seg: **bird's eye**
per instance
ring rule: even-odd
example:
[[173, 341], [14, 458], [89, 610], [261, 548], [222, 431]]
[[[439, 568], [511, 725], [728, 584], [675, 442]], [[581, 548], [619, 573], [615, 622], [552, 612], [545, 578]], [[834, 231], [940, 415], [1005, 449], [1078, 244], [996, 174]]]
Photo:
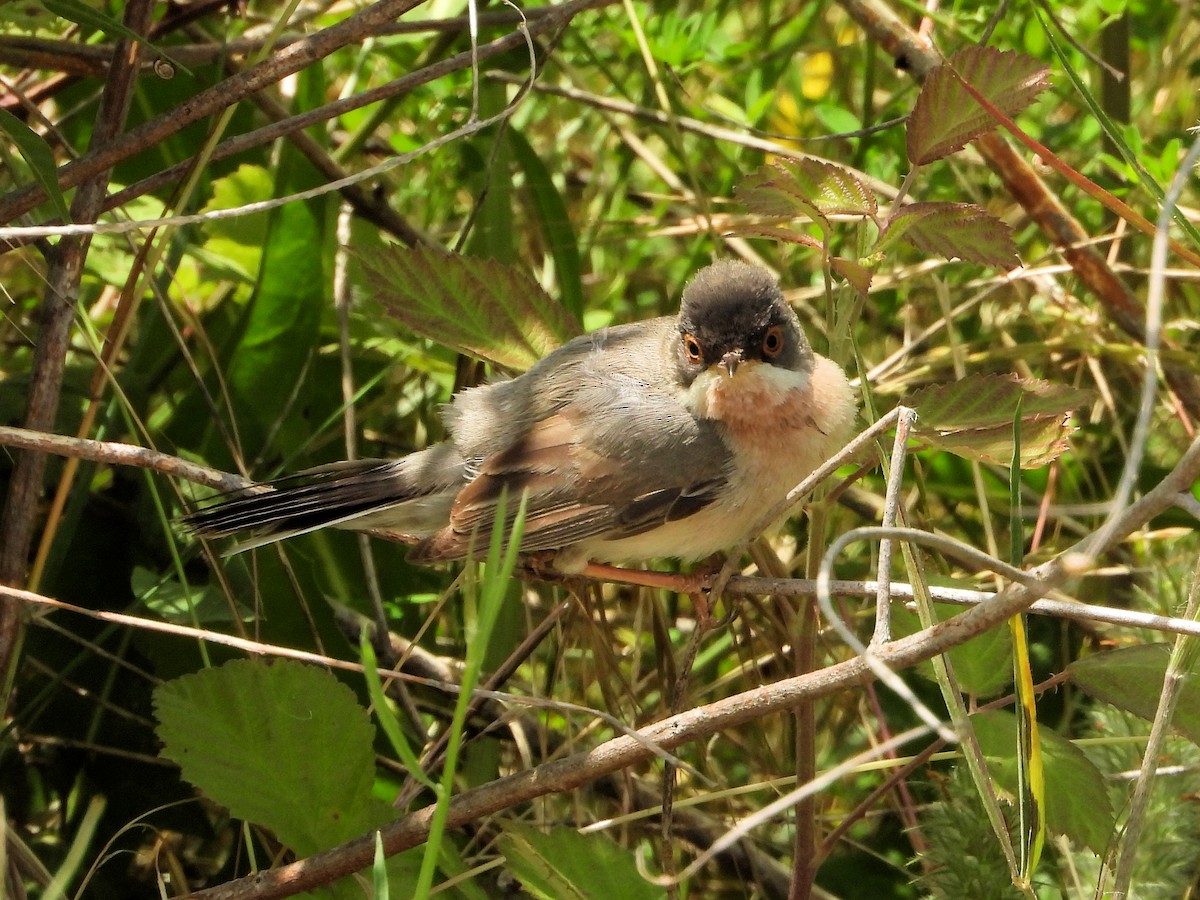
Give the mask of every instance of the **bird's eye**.
[[703, 352], [700, 343], [694, 335], [685, 333], [682, 337], [682, 343], [685, 354], [688, 360], [693, 363], [698, 363], [702, 361], [703, 357]]
[[771, 358], [777, 357], [784, 350], [785, 342], [782, 327], [777, 325], [769, 328], [764, 336], [762, 343], [762, 350], [765, 356]]

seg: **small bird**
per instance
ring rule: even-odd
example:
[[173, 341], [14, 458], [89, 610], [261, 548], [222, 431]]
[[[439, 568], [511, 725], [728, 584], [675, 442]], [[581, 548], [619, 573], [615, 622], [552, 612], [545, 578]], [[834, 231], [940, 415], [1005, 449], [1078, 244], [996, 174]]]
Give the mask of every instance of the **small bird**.
[[184, 523], [200, 536], [217, 537], [248, 531], [255, 533], [239, 550], [327, 527], [394, 530], [412, 538], [411, 561], [461, 560], [487, 544], [504, 494], [509, 523], [523, 493], [527, 506], [521, 552], [551, 551], [553, 567], [564, 574], [580, 573], [590, 562], [632, 562], [667, 557], [693, 562], [740, 543], [768, 509], [844, 445], [854, 430], [857, 400], [842, 368], [814, 352], [773, 276], [763, 268], [736, 261], [719, 261], [699, 271], [684, 289], [679, 314], [600, 330], [571, 340], [516, 378], [464, 390], [444, 409], [447, 440], [396, 460], [355, 460], [311, 469], [185, 516]]

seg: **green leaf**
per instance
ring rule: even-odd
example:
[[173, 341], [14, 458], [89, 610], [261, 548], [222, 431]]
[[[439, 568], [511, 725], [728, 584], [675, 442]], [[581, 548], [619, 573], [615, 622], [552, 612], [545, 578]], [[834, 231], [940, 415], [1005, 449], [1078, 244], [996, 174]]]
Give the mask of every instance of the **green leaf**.
[[[207, 237], [202, 246], [194, 251], [207, 266], [215, 270], [212, 275], [253, 284], [260, 265], [268, 236], [271, 217], [265, 212], [207, 221], [203, 227]], [[233, 172], [212, 181], [210, 198], [201, 211], [205, 212], [247, 205], [269, 199], [273, 194], [272, 175], [265, 167], [243, 164]]]
[[858, 179], [839, 166], [807, 158], [798, 161], [782, 160], [761, 167], [742, 181], [735, 190], [736, 198], [753, 212], [766, 216], [807, 217], [827, 228], [829, 215], [851, 215], [874, 216], [878, 207], [875, 198]]
[[[227, 379], [241, 417], [242, 440], [249, 446], [262, 448], [272, 434], [278, 446], [290, 450], [304, 442], [308, 425], [298, 416], [287, 416], [303, 398], [295, 383], [315, 352], [325, 300], [326, 273], [323, 254], [324, 223], [318, 212], [320, 201], [290, 204], [269, 214], [269, 225], [257, 281], [244, 332], [228, 368]], [[287, 427], [275, 428], [281, 422]]]
[[386, 863], [386, 857], [384, 851], [381, 832], [377, 830], [374, 835], [375, 847], [372, 867], [373, 895], [376, 900], [390, 900], [390, 894]]
[[728, 235], [751, 238], [764, 238], [770, 240], [810, 247], [819, 251], [823, 250], [821, 242], [809, 235], [797, 230], [781, 226], [761, 224], [751, 224], [730, 229]]
[[576, 233], [565, 203], [543, 161], [522, 134], [514, 128], [509, 128], [507, 132], [514, 158], [524, 174], [537, 215], [536, 219], [542, 236], [554, 261], [557, 280], [561, 293], [561, 303], [578, 321], [583, 317], [582, 267]]
[[325, 670], [284, 659], [269, 665], [259, 660], [236, 660], [215, 669], [208, 669], [167, 682], [153, 692], [163, 756], [179, 764], [183, 777], [236, 817], [263, 825], [299, 854], [311, 854], [366, 832], [372, 819], [371, 788], [375, 774], [373, 745], [375, 730], [351, 691]]
[[994, 127], [996, 122], [963, 88], [960, 79], [966, 81], [1010, 118], [1025, 108], [1048, 86], [1047, 68], [1034, 58], [1015, 51], [1002, 51], [987, 47], [969, 47], [955, 53], [945, 64], [932, 71], [926, 79], [908, 121], [906, 134], [908, 159], [914, 165], [924, 165], [956, 151]]
[[[462, 157], [463, 188], [469, 190], [476, 197], [466, 242], [461, 248], [464, 255], [489, 259], [510, 265], [517, 260], [517, 231], [514, 214], [512, 164], [510, 156], [511, 142], [494, 140], [491, 134], [485, 134], [476, 141], [466, 142], [459, 146]], [[507, 104], [507, 86], [488, 80], [478, 86], [479, 113], [482, 117], [499, 114]]]
[[[996, 697], [1012, 683], [1011, 655], [1012, 651], [1011, 631], [1006, 627], [997, 626], [972, 638], [948, 653], [959, 687], [964, 694], [978, 698]], [[893, 611], [893, 629], [897, 638], [917, 633], [922, 627], [920, 619], [916, 612], [898, 605]], [[940, 622], [960, 612], [961, 608], [946, 604], [934, 604], [935, 614]], [[922, 676], [932, 681], [936, 680], [932, 662], [924, 662], [917, 667]]]
[[67, 204], [58, 183], [57, 169], [52, 152], [42, 137], [30, 129], [18, 118], [6, 110], [0, 108], [0, 129], [9, 138], [29, 167], [34, 177], [46, 193], [57, 215], [63, 223], [70, 223], [71, 219]]
[[[1171, 649], [1167, 644], [1149, 644], [1096, 653], [1082, 658], [1070, 664], [1067, 669], [1072, 681], [1088, 694], [1149, 721], [1156, 715]], [[1171, 723], [1174, 728], [1194, 743], [1200, 746], [1200, 686], [1190, 679], [1184, 683]]]
[[[1040, 733], [1041, 748], [1045, 765], [1045, 819], [1050, 832], [1062, 834], [1102, 855], [1111, 839], [1115, 818], [1103, 775], [1078, 747], [1047, 728]], [[971, 722], [980, 745], [987, 758], [989, 773], [1004, 790], [1015, 796], [1017, 788], [1017, 721], [1007, 710], [973, 714]]]
[[135, 567], [130, 576], [130, 588], [147, 610], [169, 622], [188, 625], [209, 625], [234, 621], [235, 616], [241, 621], [254, 621], [255, 611], [239, 602], [231, 604], [230, 598], [212, 583], [202, 586], [191, 584], [185, 585], [172, 577], [168, 577], [142, 567]]
[[409, 248], [395, 247], [369, 255], [357, 255], [358, 268], [367, 288], [384, 304], [390, 314], [415, 332], [437, 342], [516, 370], [523, 370], [582, 330], [578, 322], [523, 271], [491, 260], [456, 255], [426, 247]]
[[1071, 416], [1072, 411], [1090, 400], [1090, 394], [1085, 391], [1036, 379], [1023, 379], [994, 375], [971, 375], [958, 381], [921, 390], [908, 397], [905, 403], [919, 413], [913, 434], [934, 445], [969, 459], [1009, 466], [1013, 457], [1013, 431], [1018, 402], [1020, 406], [1020, 451], [1022, 468], [1044, 466], [1065, 452], [1069, 436], [1075, 429]]
[[901, 240], [923, 252], [937, 254], [948, 259], [960, 258], [966, 261], [1012, 269], [1020, 264], [1009, 226], [981, 208], [972, 204], [948, 202], [924, 202], [904, 206], [891, 216], [871, 252], [882, 253]]
[[638, 871], [634, 855], [602, 834], [582, 835], [570, 828], [556, 827], [544, 832], [518, 823], [504, 823], [499, 845], [511, 871], [529, 894], [541, 900], [570, 900], [574, 898], [605, 898], [609, 900], [635, 900], [666, 897], [666, 890], [647, 881]]
[[368, 693], [380, 726], [410, 776], [426, 787], [436, 790], [435, 784], [421, 767], [419, 756], [412, 748], [387, 700], [377, 669], [377, 659], [371, 641], [371, 634], [368, 628], [363, 628], [360, 643], [360, 651]]

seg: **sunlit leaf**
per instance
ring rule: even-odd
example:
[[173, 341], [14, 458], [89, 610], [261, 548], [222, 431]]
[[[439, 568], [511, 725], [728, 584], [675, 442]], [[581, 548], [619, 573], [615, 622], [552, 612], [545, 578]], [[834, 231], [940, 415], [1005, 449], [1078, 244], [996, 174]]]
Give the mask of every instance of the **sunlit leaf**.
[[761, 167], [742, 181], [735, 190], [736, 198], [753, 212], [767, 216], [807, 217], [825, 226], [829, 215], [851, 215], [874, 216], [877, 206], [875, 198], [858, 179], [839, 166], [807, 158], [798, 161], [782, 160]]
[[[994, 697], [1012, 684], [1011, 650], [1012, 644], [1010, 629], [1003, 627], [993, 627], [950, 650], [947, 655], [953, 667], [958, 686], [962, 693], [979, 698]], [[904, 637], [919, 632], [922, 628], [921, 620], [916, 612], [897, 604], [892, 611], [894, 637]], [[962, 608], [946, 604], [934, 604], [933, 609], [938, 620], [942, 621], [960, 612]], [[917, 671], [930, 680], [937, 680], [933, 663], [927, 661], [917, 666]]]
[[966, 261], [1010, 269], [1020, 264], [1009, 226], [979, 207], [971, 204], [946, 202], [928, 202], [907, 205], [894, 213], [872, 249], [873, 254], [883, 252], [902, 241], [924, 252], [936, 254], [949, 259], [960, 258]]
[[805, 246], [819, 250], [823, 248], [821, 242], [804, 232], [782, 226], [775, 226], [763, 224], [751, 224], [730, 229], [726, 235], [751, 238], [762, 238]]
[[391, 247], [356, 258], [364, 283], [393, 316], [415, 332], [437, 342], [515, 370], [524, 370], [542, 357], [583, 330], [577, 321], [522, 270], [490, 260], [451, 254], [429, 248]]
[[163, 756], [180, 765], [183, 777], [237, 817], [269, 827], [284, 844], [302, 853], [312, 853], [362, 833], [374, 817], [370, 794], [374, 776], [374, 727], [349, 688], [323, 669], [282, 659], [268, 665], [259, 660], [238, 660], [164, 683], [153, 692]]
[[[1052, 833], [1068, 835], [1073, 841], [1102, 854], [1111, 836], [1115, 818], [1103, 775], [1079, 748], [1050, 729], [1043, 729], [1040, 739], [1045, 768], [1045, 816], [1047, 827]], [[1015, 796], [1017, 785], [1017, 721], [1008, 711], [992, 711], [973, 715], [971, 722], [992, 776], [1005, 791]]]
[[912, 165], [923, 165], [953, 153], [995, 126], [995, 121], [963, 88], [960, 79], [967, 81], [1006, 115], [1013, 117], [1026, 107], [1048, 86], [1047, 68], [1034, 58], [1015, 51], [1002, 51], [988, 47], [970, 47], [959, 51], [926, 78], [907, 124], [907, 155]]
[[285, 448], [294, 447], [306, 434], [310, 424], [304, 417], [295, 385], [295, 377], [309, 364], [320, 328], [321, 313], [325, 306], [326, 260], [323, 251], [328, 223], [315, 202], [289, 204], [268, 213], [268, 224], [254, 291], [237, 347], [224, 373], [239, 416], [242, 438], [261, 448], [272, 438]]
[[519, 130], [511, 127], [506, 133], [515, 160], [524, 173], [541, 235], [554, 260], [557, 280], [560, 287], [562, 304], [577, 320], [583, 317], [582, 265], [576, 231], [565, 202], [544, 162]]
[[970, 459], [1008, 466], [1012, 461], [1014, 416], [1020, 399], [1020, 451], [1022, 468], [1044, 466], [1066, 451], [1070, 434], [1075, 430], [1070, 413], [1091, 399], [1088, 392], [1035, 379], [1019, 379], [995, 375], [972, 375], [952, 383], [930, 387], [914, 393], [905, 402], [919, 413], [913, 433], [931, 444]]

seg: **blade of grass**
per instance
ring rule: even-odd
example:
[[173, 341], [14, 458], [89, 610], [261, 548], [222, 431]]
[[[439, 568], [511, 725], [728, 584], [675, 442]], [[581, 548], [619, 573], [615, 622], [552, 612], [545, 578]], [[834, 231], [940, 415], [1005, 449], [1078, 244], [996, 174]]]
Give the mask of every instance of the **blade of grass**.
[[[502, 494], [498, 502], [487, 560], [483, 567], [482, 578], [467, 578], [463, 597], [468, 606], [466, 630], [467, 649], [460, 690], [450, 726], [451, 739], [448, 743], [441, 781], [436, 787], [438, 800], [416, 887], [413, 893], [414, 898], [425, 898], [429, 896], [445, 830], [467, 715], [473, 689], [479, 680], [490, 635], [495, 626], [506, 591], [508, 581], [514, 570], [523, 532], [528, 496], [523, 495], [509, 535], [508, 544], [504, 546], [507, 494]], [[470, 615], [472, 606], [476, 615]]]
[[[1013, 640], [1014, 685], [1017, 698], [1017, 773], [1019, 789], [1020, 872], [1024, 887], [1030, 887], [1045, 841], [1045, 797], [1044, 766], [1038, 732], [1035, 696], [1023, 613], [1008, 620]], [[1021, 568], [1024, 555], [1023, 524], [1020, 513], [1021, 429], [1022, 398], [1018, 398], [1013, 423], [1013, 457], [1010, 470], [1010, 563], [1015, 567]]]
[[377, 668], [377, 660], [368, 630], [364, 628], [361, 635], [360, 650], [369, 697], [376, 712], [376, 718], [400, 760], [412, 777], [428, 788], [436, 791], [436, 786], [421, 767], [418, 757], [407, 740], [396, 717], [386, 699]]

